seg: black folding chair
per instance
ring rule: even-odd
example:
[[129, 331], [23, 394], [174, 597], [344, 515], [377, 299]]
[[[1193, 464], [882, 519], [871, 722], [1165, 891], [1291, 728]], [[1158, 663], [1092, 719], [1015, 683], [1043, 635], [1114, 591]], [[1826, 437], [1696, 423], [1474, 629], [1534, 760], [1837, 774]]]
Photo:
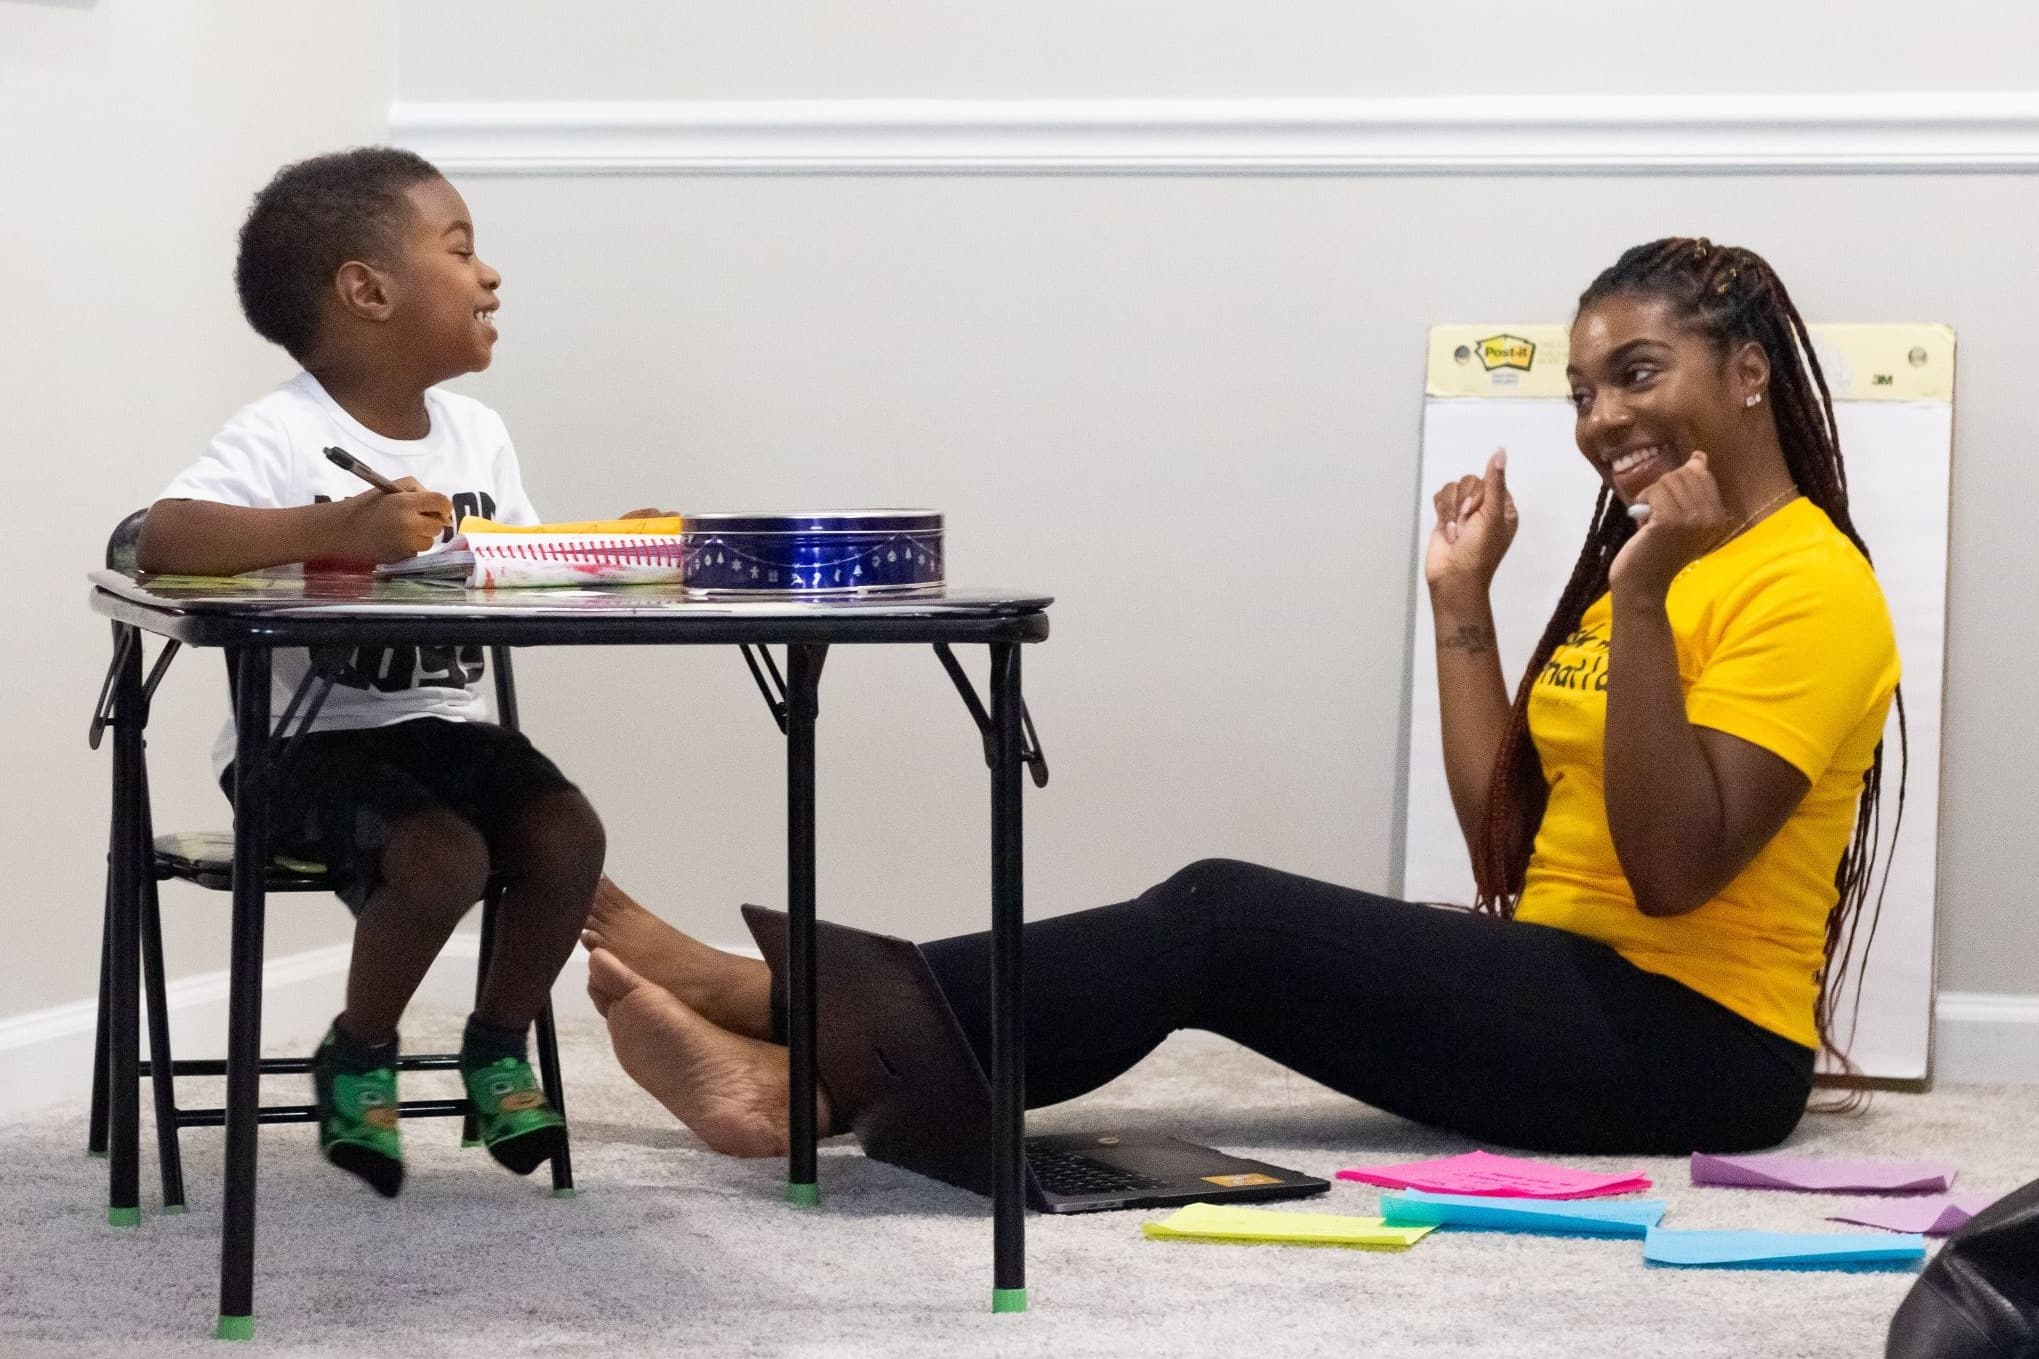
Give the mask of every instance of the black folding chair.
[[[132, 843], [146, 848], [149, 860], [138, 871], [141, 971], [151, 1059], [138, 1063], [141, 1077], [152, 1082], [164, 1214], [186, 1210], [179, 1137], [182, 1128], [224, 1126], [224, 1108], [180, 1109], [176, 1099], [176, 1077], [228, 1075], [224, 1059], [172, 1059], [157, 883], [175, 877], [219, 892], [232, 890], [232, 833], [153, 832], [145, 758], [138, 762], [142, 823]], [[116, 914], [114, 855], [120, 853], [120, 795], [117, 789], [107, 878], [88, 1152], [106, 1156], [109, 1136], [110, 1003], [115, 974]], [[145, 730], [150, 700], [181, 644], [166, 640], [140, 689], [139, 712], [118, 712], [116, 680], [125, 665], [140, 669], [143, 635], [138, 628], [115, 623], [114, 655], [91, 726], [90, 743], [96, 750], [107, 728], [130, 722]], [[307, 731], [335, 680], [337, 667], [315, 663], [290, 701], [275, 732], [279, 761], [288, 760], [293, 740]], [[340, 885], [322, 864], [276, 857], [269, 861], [265, 885], [268, 893], [332, 893]], [[535, 1023], [541, 1081], [548, 1098], [565, 1114], [553, 1013], [548, 1002]], [[464, 1145], [478, 1145], [475, 1117], [467, 1098], [401, 1101], [401, 1117], [462, 1116]], [[508, 647], [490, 647], [499, 722], [512, 731], [519, 725]], [[115, 570], [133, 570], [143, 511], [137, 511], [117, 525], [107, 546], [106, 565]], [[484, 896], [477, 996], [491, 955], [501, 883], [492, 879]], [[400, 1071], [458, 1070], [458, 1053], [403, 1055], [397, 1064]], [[315, 1107], [306, 1105], [261, 1105], [258, 1123], [315, 1122]], [[555, 1198], [574, 1194], [569, 1147], [564, 1139], [551, 1164]], [[260, 1058], [262, 1075], [309, 1074], [311, 1058]], [[139, 1208], [112, 1206], [108, 1218], [116, 1225], [135, 1225]]]

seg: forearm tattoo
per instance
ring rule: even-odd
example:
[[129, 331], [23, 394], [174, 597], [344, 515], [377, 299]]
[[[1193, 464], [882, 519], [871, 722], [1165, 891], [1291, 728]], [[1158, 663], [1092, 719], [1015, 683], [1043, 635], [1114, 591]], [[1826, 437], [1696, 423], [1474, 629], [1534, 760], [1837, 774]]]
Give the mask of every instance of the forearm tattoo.
[[1470, 624], [1461, 624], [1451, 633], [1440, 640], [1442, 649], [1463, 651], [1469, 656], [1485, 655], [1495, 649], [1495, 635], [1492, 629]]

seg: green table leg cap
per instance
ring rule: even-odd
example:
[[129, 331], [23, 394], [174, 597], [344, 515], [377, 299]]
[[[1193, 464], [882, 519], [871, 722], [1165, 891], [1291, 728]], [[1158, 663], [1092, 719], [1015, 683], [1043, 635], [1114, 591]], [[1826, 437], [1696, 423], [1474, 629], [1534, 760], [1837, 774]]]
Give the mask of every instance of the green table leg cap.
[[482, 1147], [484, 1143], [479, 1138], [473, 1139], [467, 1139], [463, 1138], [461, 1142], [462, 1149], [470, 1149]]
[[107, 1211], [109, 1225], [120, 1228], [137, 1227], [141, 1219], [140, 1207], [109, 1207]]
[[817, 1183], [798, 1183], [788, 1182], [785, 1188], [786, 1198], [789, 1203], [799, 1207], [811, 1207], [818, 1206], [820, 1202], [820, 1191]]
[[186, 1204], [164, 1204], [160, 1210], [161, 1215], [185, 1215], [189, 1209]]
[[231, 1341], [245, 1341], [252, 1340], [254, 1335], [254, 1319], [252, 1315], [244, 1316], [233, 1316], [222, 1314], [218, 1320], [215, 1335], [216, 1339]]
[[91, 1159], [96, 1159], [103, 1160], [107, 1159], [109, 1153], [105, 1150], [94, 1150], [88, 1148], [86, 1155]]
[[1028, 1290], [1024, 1287], [1019, 1288], [994, 1288], [992, 1307], [993, 1313], [1013, 1313], [1026, 1312], [1028, 1305]]
[[551, 1192], [553, 1199], [566, 1200], [577, 1198], [577, 1189], [573, 1186], [555, 1187]]

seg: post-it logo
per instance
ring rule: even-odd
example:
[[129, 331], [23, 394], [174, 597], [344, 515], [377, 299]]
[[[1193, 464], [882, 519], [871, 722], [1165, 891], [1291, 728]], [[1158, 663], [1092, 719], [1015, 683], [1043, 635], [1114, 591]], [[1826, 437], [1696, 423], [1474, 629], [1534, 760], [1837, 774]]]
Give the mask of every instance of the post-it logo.
[[1524, 338], [1503, 333], [1479, 340], [1476, 345], [1476, 351], [1485, 370], [1510, 369], [1528, 372], [1534, 360], [1537, 345]]

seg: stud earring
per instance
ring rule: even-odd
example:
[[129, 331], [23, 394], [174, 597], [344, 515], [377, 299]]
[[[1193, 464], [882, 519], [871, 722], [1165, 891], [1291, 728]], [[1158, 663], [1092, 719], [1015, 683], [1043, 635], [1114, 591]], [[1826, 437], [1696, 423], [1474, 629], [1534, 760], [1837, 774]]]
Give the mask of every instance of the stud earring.
[[1761, 393], [1751, 393], [1745, 399], [1745, 407], [1752, 408], [1759, 404], [1762, 399]]

